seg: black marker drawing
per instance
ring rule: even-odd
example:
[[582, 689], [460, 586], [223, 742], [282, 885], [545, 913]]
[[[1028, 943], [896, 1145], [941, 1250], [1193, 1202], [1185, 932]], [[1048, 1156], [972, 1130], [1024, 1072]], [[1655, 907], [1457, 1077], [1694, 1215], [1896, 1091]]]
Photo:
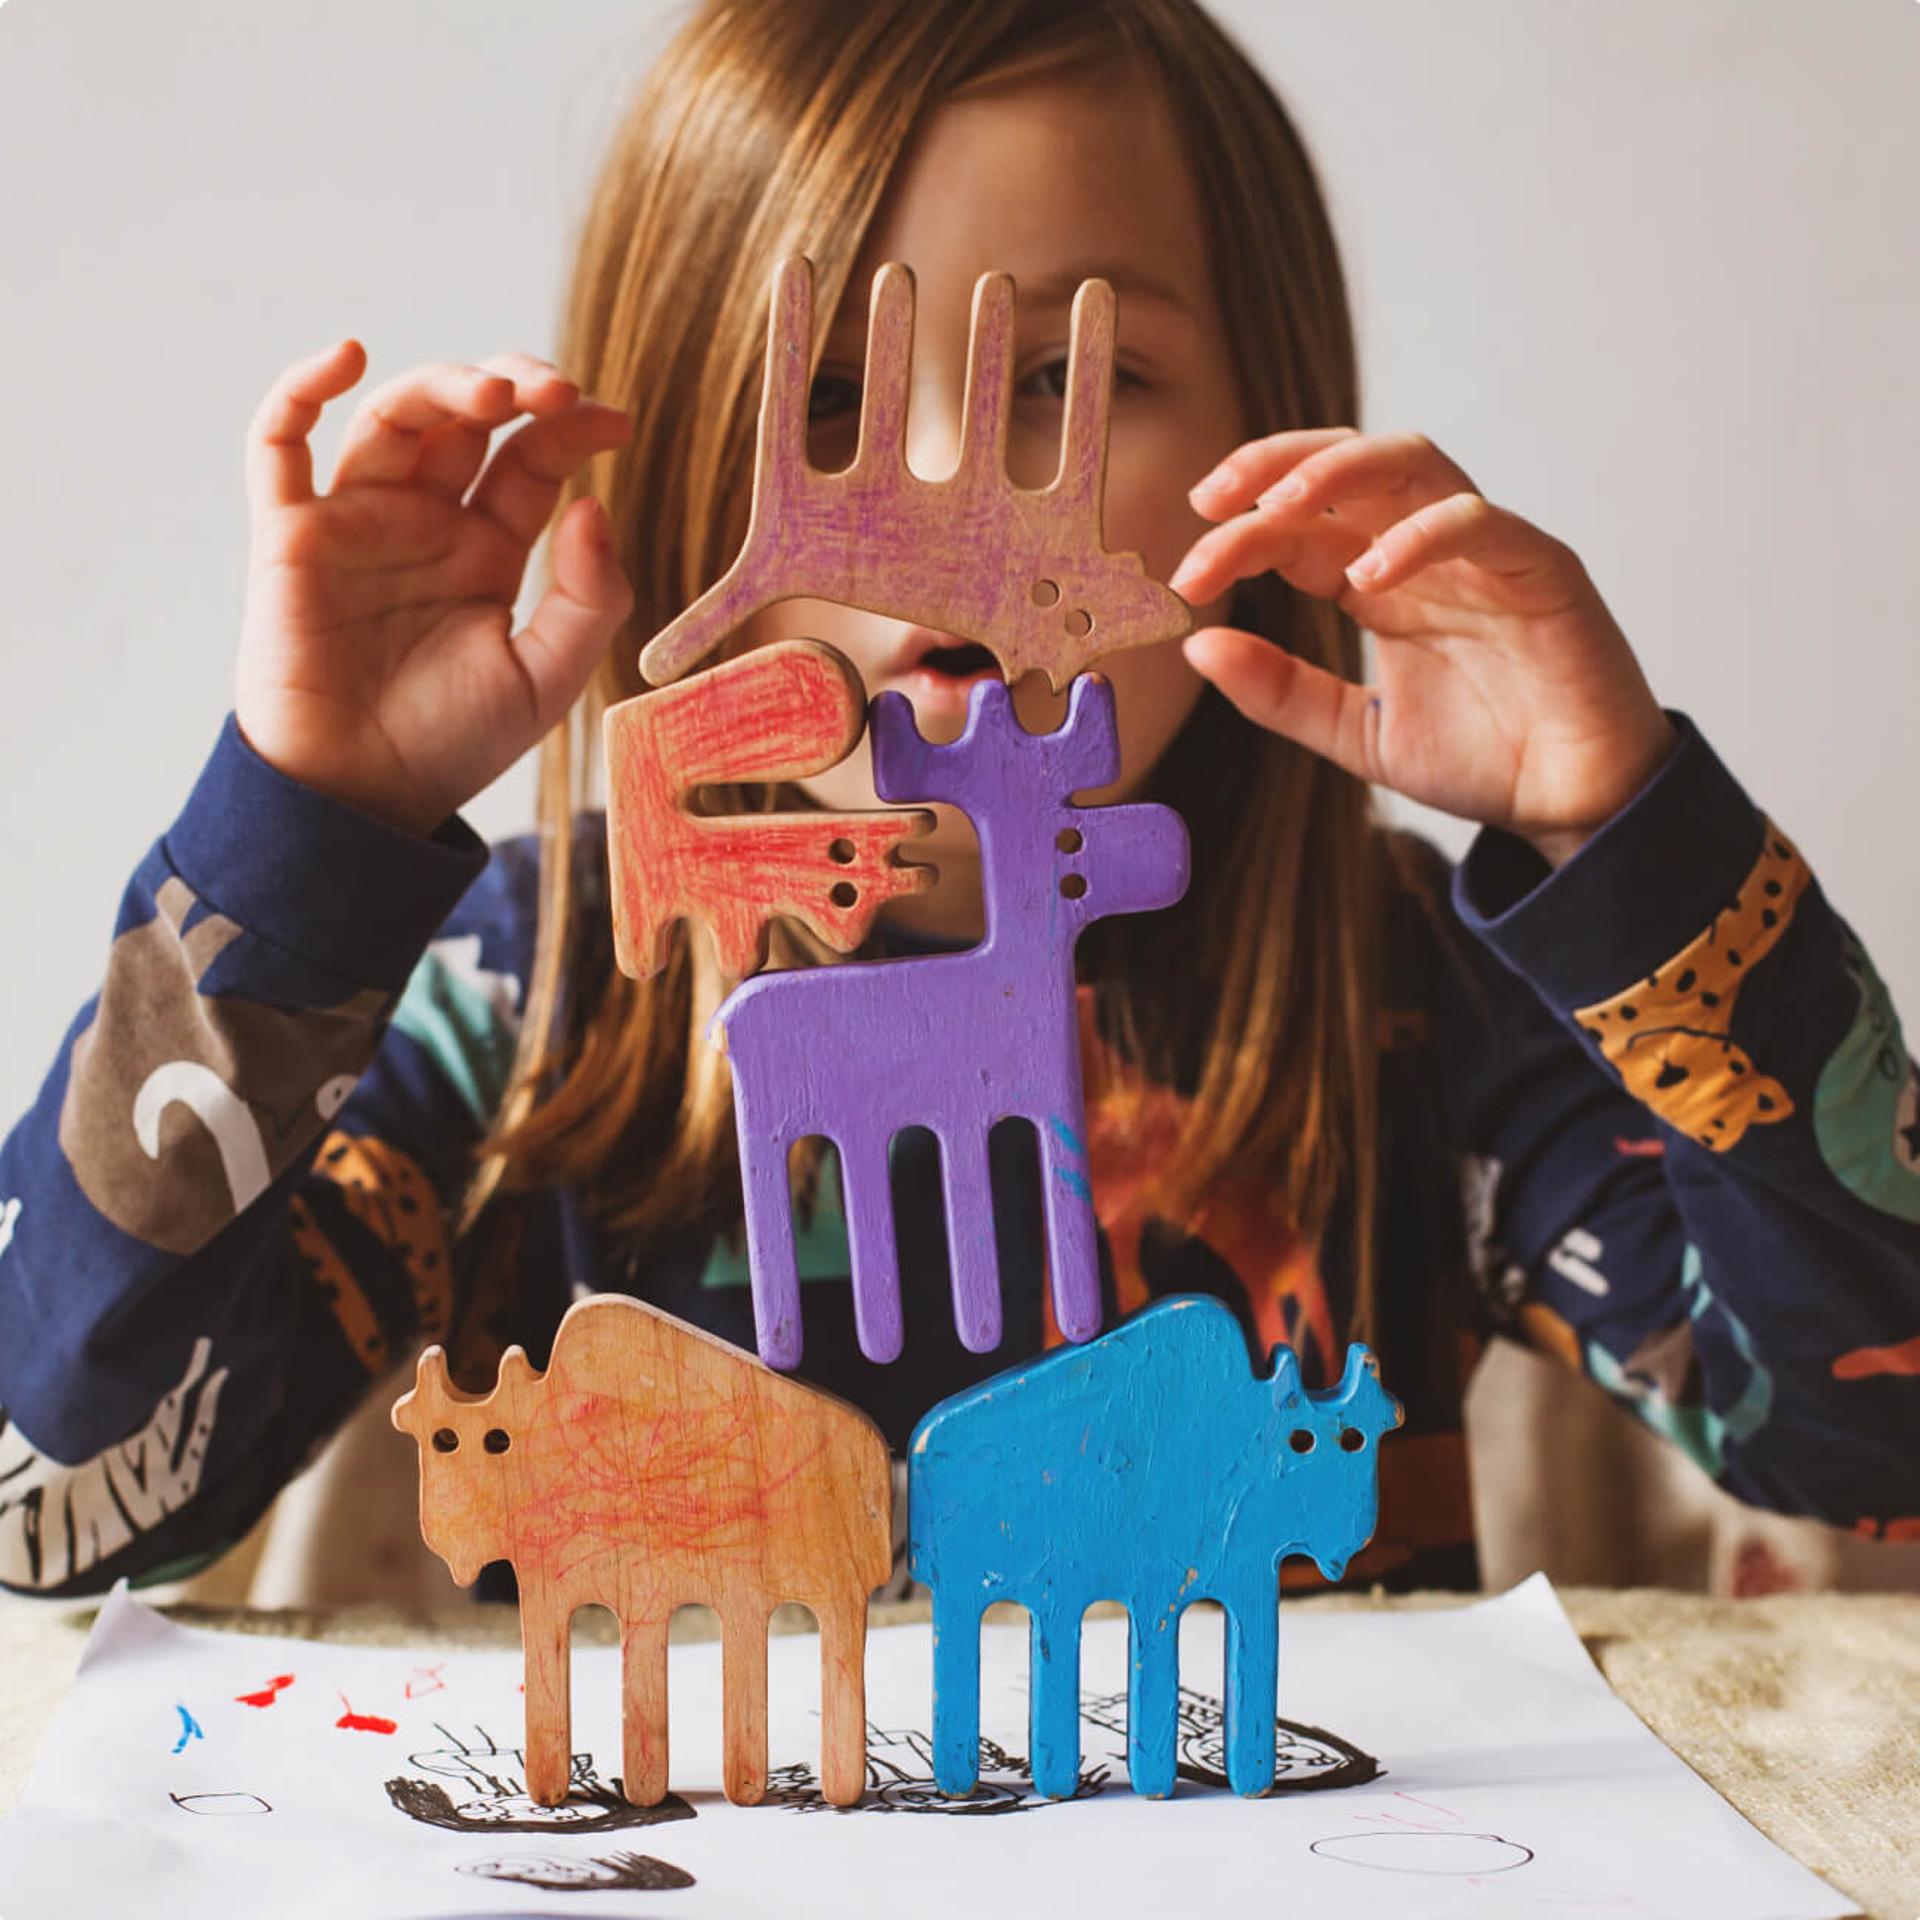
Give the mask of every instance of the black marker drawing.
[[1481, 1877], [1511, 1871], [1529, 1863], [1535, 1856], [1529, 1848], [1494, 1834], [1412, 1828], [1399, 1831], [1353, 1832], [1312, 1842], [1310, 1850], [1320, 1857], [1387, 1872], [1436, 1876]]
[[[867, 1796], [854, 1808], [832, 1808], [821, 1795], [816, 1770], [802, 1762], [770, 1772], [765, 1803], [798, 1812], [899, 1813], [975, 1816], [1020, 1813], [1070, 1802], [1049, 1800], [1032, 1792], [1028, 1759], [1008, 1753], [987, 1738], [980, 1741], [980, 1779], [972, 1793], [962, 1800], [941, 1795], [933, 1778], [931, 1736], [919, 1729], [886, 1730], [868, 1723]], [[1108, 1785], [1110, 1770], [1104, 1764], [1083, 1768], [1072, 1800], [1089, 1799]]]
[[[1271, 1792], [1276, 1794], [1353, 1787], [1378, 1779], [1383, 1771], [1376, 1759], [1332, 1732], [1282, 1718], [1276, 1722], [1276, 1775]], [[1223, 1706], [1217, 1696], [1183, 1686], [1178, 1690], [1176, 1778], [1204, 1786], [1227, 1790]], [[1117, 1737], [1116, 1760], [1124, 1762], [1127, 1725], [1127, 1695], [1082, 1696], [1081, 1719]]]
[[272, 1806], [259, 1796], [246, 1792], [210, 1792], [188, 1795], [169, 1794], [170, 1801], [183, 1812], [208, 1816], [248, 1816], [272, 1813]]
[[683, 1869], [651, 1856], [624, 1852], [577, 1861], [542, 1856], [510, 1856], [459, 1865], [458, 1872], [492, 1880], [520, 1884], [551, 1892], [585, 1892], [615, 1890], [658, 1891], [682, 1889], [696, 1884], [693, 1876]]
[[499, 1747], [484, 1728], [474, 1728], [475, 1740], [470, 1744], [435, 1722], [448, 1746], [411, 1756], [410, 1765], [440, 1780], [398, 1776], [383, 1783], [392, 1806], [415, 1820], [451, 1831], [477, 1833], [590, 1833], [694, 1819], [696, 1810], [682, 1798], [669, 1794], [657, 1807], [634, 1806], [624, 1799], [618, 1777], [610, 1784], [599, 1777], [590, 1754], [573, 1755], [569, 1797], [560, 1807], [542, 1807], [526, 1794], [524, 1749]]

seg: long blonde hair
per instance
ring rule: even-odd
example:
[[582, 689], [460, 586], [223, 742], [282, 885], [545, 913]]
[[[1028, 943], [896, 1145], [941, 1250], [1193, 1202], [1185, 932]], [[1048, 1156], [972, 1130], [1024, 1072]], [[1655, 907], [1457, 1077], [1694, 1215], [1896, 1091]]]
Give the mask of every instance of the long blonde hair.
[[[1309, 156], [1271, 88], [1195, 0], [743, 0], [707, 0], [641, 86], [609, 148], [584, 222], [566, 307], [559, 363], [587, 392], [633, 409], [633, 434], [567, 489], [600, 496], [637, 597], [630, 623], [541, 757], [542, 874], [537, 950], [515, 1070], [469, 1196], [468, 1225], [495, 1192], [577, 1182], [609, 1225], [641, 1234], [735, 1224], [741, 1207], [729, 1081], [702, 1029], [726, 989], [705, 941], [677, 931], [665, 971], [643, 982], [619, 974], [577, 884], [574, 812], [592, 801], [601, 715], [641, 690], [639, 647], [724, 570], [743, 540], [771, 268], [787, 252], [812, 256], [819, 313], [833, 313], [890, 174], [922, 115], [964, 88], [1129, 57], [1160, 87], [1190, 158], [1244, 416], [1255, 430], [1356, 420], [1359, 403], [1350, 319], [1336, 242]], [[1308, 1240], [1319, 1240], [1343, 1194], [1354, 1222], [1353, 1338], [1371, 1333], [1383, 881], [1390, 859], [1363, 783], [1244, 720], [1210, 687], [1155, 771], [1148, 792], [1184, 813], [1194, 842], [1193, 884], [1178, 908], [1090, 928], [1081, 955], [1107, 1030], [1139, 1071], [1193, 1094], [1184, 1135], [1161, 1177], [1160, 1211], [1180, 1220], [1224, 1171], [1271, 1180]], [[1236, 621], [1321, 666], [1355, 677], [1361, 638], [1347, 615], [1268, 576], [1239, 590]], [[794, 927], [775, 928], [778, 960], [806, 965], [826, 958]], [[739, 808], [808, 805], [796, 788], [716, 796]]]

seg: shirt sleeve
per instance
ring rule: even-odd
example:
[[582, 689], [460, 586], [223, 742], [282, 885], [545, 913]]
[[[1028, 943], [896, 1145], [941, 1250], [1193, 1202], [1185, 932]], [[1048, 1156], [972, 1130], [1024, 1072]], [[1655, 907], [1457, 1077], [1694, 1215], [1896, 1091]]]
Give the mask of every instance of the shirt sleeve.
[[1920, 1539], [1920, 1081], [1887, 991], [1858, 937], [1830, 904], [1791, 841], [1753, 803], [1686, 716], [1671, 714], [1679, 744], [1643, 790], [1572, 859], [1554, 870], [1516, 836], [1483, 830], [1451, 879], [1462, 953], [1443, 1039], [1452, 1128], [1465, 1157], [1467, 1221], [1476, 1270], [1493, 1325], [1580, 1369], [1747, 1503], [1893, 1540]]
[[533, 888], [532, 854], [512, 846], [494, 855], [456, 818], [429, 837], [407, 835], [282, 775], [251, 749], [230, 717], [179, 818], [143, 859], [123, 896], [101, 988], [70, 1027], [36, 1101], [0, 1149], [0, 1586], [59, 1596], [181, 1576], [233, 1545], [415, 1335], [441, 1332], [457, 1306], [448, 1219], [511, 1062]]

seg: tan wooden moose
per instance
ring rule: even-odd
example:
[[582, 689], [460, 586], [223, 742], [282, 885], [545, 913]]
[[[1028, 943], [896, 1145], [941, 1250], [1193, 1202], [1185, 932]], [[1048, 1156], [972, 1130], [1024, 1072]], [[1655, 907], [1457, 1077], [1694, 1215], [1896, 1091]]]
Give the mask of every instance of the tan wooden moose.
[[613, 1612], [622, 1628], [624, 1793], [635, 1804], [656, 1805], [667, 1793], [667, 1626], [676, 1606], [702, 1601], [720, 1614], [723, 1640], [724, 1786], [729, 1800], [749, 1805], [764, 1796], [767, 1764], [766, 1631], [775, 1603], [803, 1601], [820, 1622], [823, 1720], [821, 1779], [827, 1801], [853, 1805], [865, 1786], [864, 1650], [869, 1595], [891, 1572], [891, 1492], [888, 1451], [880, 1430], [860, 1411], [641, 1301], [607, 1294], [577, 1301], [562, 1319], [544, 1375], [517, 1345], [503, 1355], [495, 1390], [481, 1397], [454, 1388], [440, 1346], [421, 1354], [416, 1385], [393, 1406], [393, 1424], [420, 1444], [422, 1536], [465, 1585], [491, 1560], [511, 1561], [518, 1579], [525, 1664], [527, 1787], [536, 1803], [558, 1806], [567, 1796], [571, 1767], [569, 1640], [574, 1610], [597, 1602]]

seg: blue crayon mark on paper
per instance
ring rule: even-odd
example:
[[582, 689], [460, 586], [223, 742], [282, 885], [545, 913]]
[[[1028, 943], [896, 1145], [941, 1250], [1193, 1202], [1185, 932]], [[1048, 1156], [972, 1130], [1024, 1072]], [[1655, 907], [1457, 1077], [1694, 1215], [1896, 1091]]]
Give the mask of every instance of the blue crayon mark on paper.
[[172, 1749], [172, 1753], [177, 1755], [184, 1750], [191, 1739], [205, 1739], [204, 1732], [184, 1705], [177, 1705], [176, 1710], [180, 1715], [182, 1726], [179, 1738]]

